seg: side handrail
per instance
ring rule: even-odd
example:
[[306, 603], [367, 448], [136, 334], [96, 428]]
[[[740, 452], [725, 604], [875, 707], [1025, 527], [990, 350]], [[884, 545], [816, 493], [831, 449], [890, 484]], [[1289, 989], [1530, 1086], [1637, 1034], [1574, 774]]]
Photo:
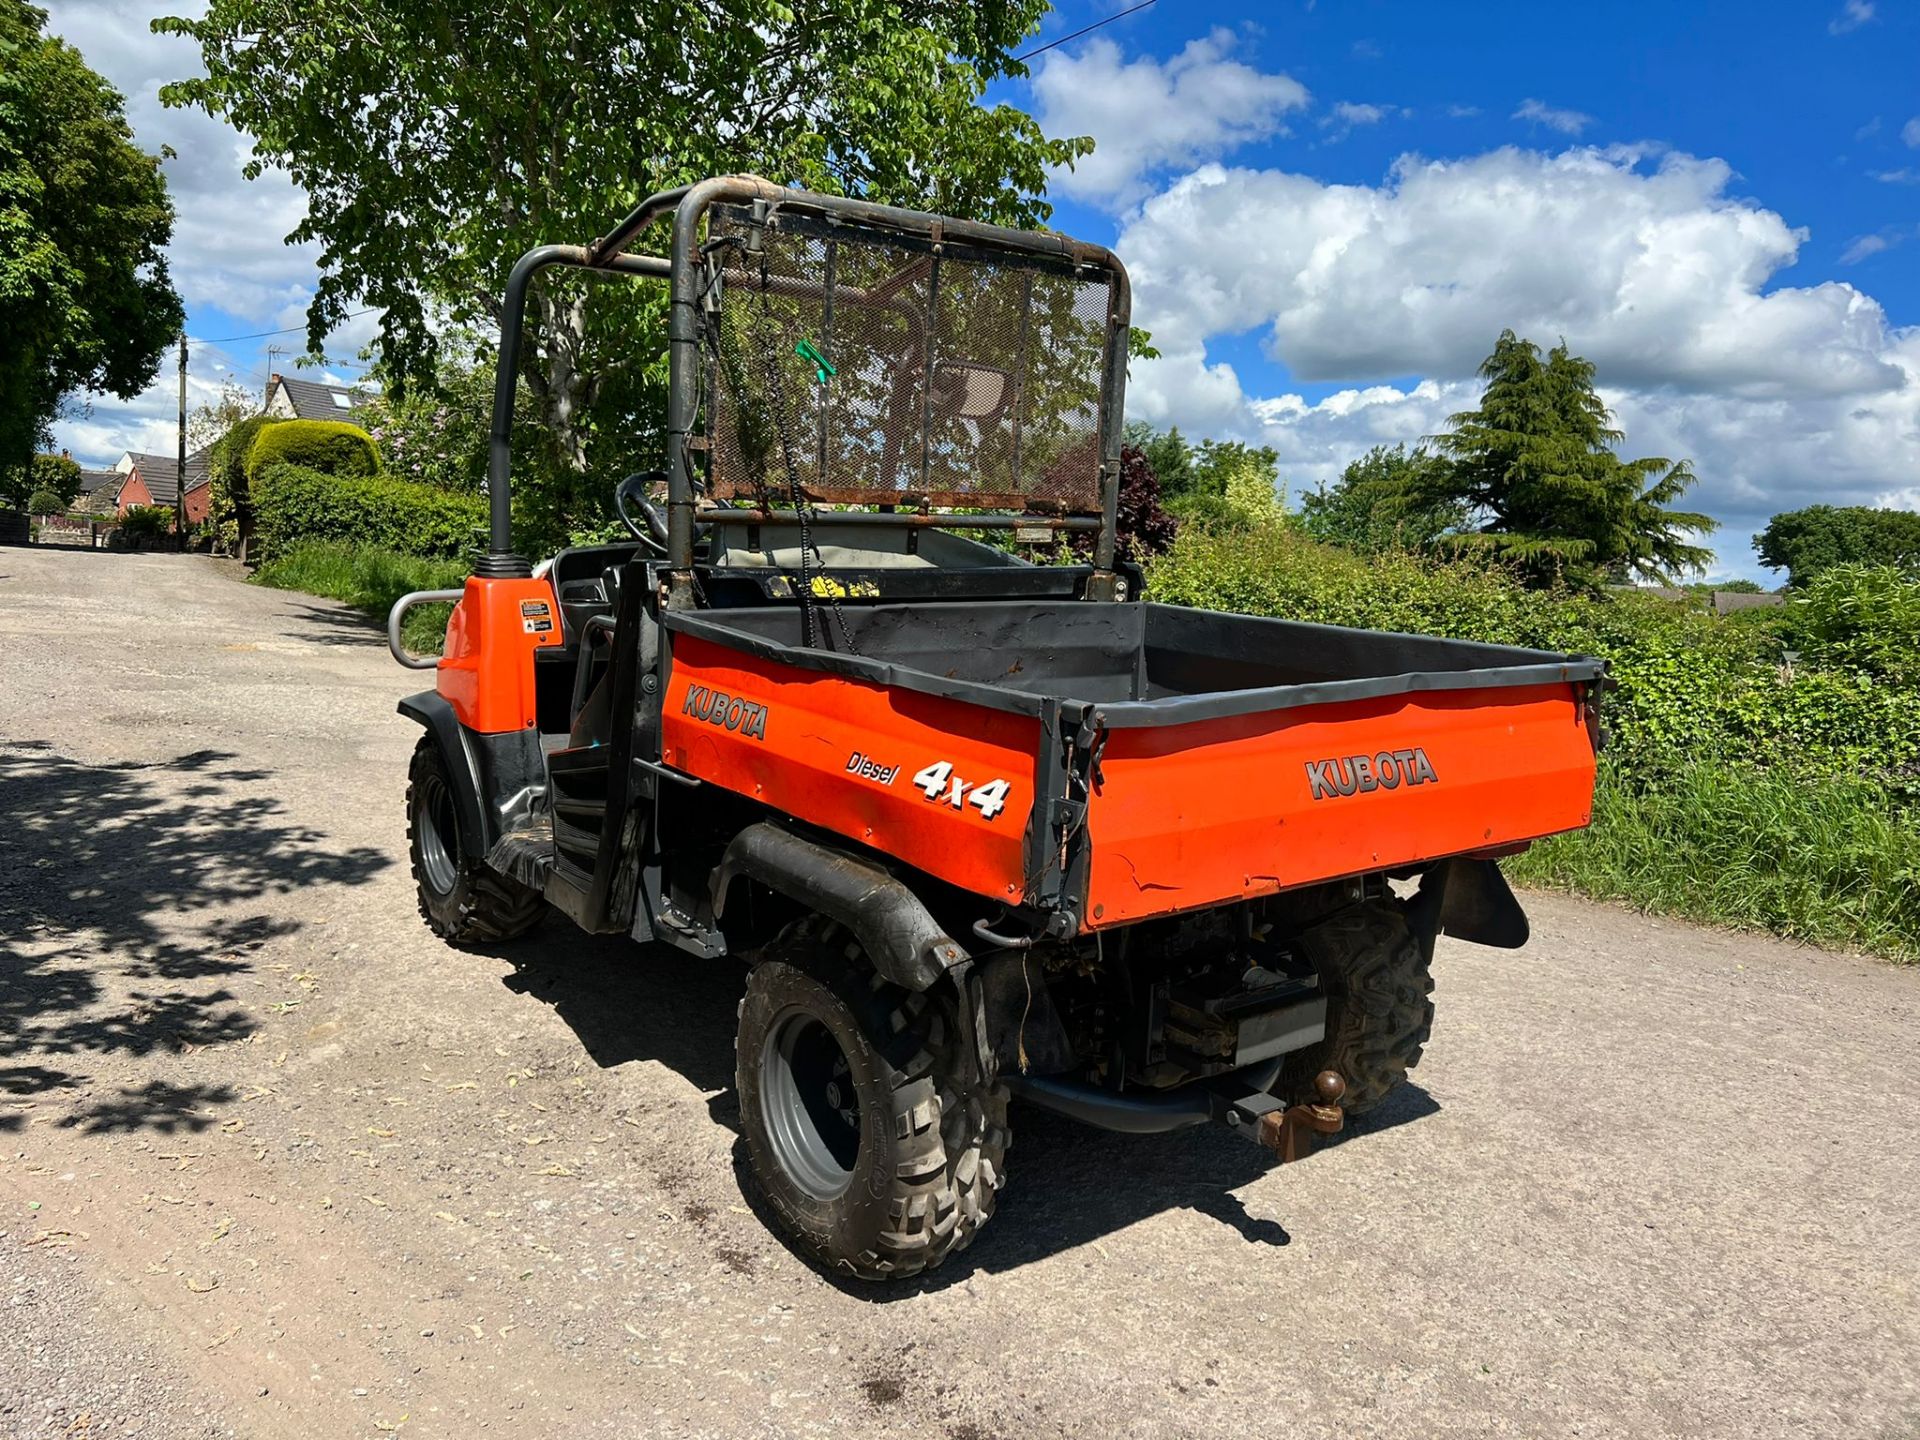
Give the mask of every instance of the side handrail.
[[406, 668], [420, 670], [436, 668], [440, 656], [412, 657], [403, 649], [400, 638], [402, 622], [408, 610], [420, 604], [457, 602], [464, 597], [464, 589], [411, 592], [400, 597], [393, 606], [388, 617], [387, 634], [389, 649], [395, 660]]

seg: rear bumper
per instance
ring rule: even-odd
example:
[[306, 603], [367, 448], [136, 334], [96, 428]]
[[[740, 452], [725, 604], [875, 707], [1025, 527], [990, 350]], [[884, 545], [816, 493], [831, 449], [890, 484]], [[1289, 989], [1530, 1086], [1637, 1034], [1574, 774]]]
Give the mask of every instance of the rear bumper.
[[1264, 1094], [1278, 1081], [1282, 1061], [1274, 1060], [1210, 1081], [1196, 1082], [1169, 1090], [1117, 1092], [1083, 1082], [1052, 1076], [1003, 1076], [1013, 1093], [1032, 1104], [1101, 1129], [1130, 1134], [1162, 1133], [1223, 1119], [1235, 1095]]

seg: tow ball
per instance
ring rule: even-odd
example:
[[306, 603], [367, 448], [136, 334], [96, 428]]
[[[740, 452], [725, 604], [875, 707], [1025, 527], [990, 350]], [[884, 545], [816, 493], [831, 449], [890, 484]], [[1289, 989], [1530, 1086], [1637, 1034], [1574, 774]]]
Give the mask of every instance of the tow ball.
[[1334, 1135], [1343, 1128], [1344, 1112], [1341, 1106], [1347, 1087], [1343, 1077], [1333, 1070], [1324, 1070], [1315, 1077], [1316, 1102], [1285, 1106], [1283, 1101], [1263, 1091], [1244, 1095], [1226, 1101], [1224, 1119], [1229, 1128], [1272, 1151], [1282, 1164], [1305, 1158], [1316, 1148], [1319, 1137]]

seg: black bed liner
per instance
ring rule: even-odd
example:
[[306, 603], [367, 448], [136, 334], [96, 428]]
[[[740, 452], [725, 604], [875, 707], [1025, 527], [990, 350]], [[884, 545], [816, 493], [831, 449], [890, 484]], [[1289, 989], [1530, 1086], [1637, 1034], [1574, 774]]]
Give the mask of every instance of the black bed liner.
[[842, 621], [852, 641], [851, 652], [800, 645], [802, 617], [794, 606], [666, 613], [667, 628], [769, 660], [1024, 714], [1040, 715], [1044, 703], [1058, 702], [1063, 717], [1077, 722], [1096, 708], [1104, 724], [1115, 728], [1173, 724], [1412, 692], [1511, 687], [1598, 680], [1606, 671], [1603, 660], [1510, 646], [1348, 628], [1156, 604], [1016, 601], [841, 606], [839, 622], [821, 614], [821, 634], [836, 646]]

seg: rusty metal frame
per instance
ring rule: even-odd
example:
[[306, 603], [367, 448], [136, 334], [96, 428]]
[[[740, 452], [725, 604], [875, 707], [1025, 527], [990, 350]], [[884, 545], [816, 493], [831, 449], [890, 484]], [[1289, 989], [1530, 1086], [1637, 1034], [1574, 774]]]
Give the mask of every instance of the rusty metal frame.
[[[538, 272], [555, 265], [668, 280], [670, 287], [668, 417], [668, 585], [670, 604], [692, 604], [692, 557], [696, 528], [725, 514], [697, 510], [693, 458], [702, 362], [700, 347], [701, 230], [708, 211], [719, 203], [785, 208], [911, 237], [937, 255], [946, 244], [960, 245], [1102, 271], [1108, 278], [1109, 304], [1099, 404], [1100, 512], [1090, 595], [1113, 596], [1115, 539], [1131, 296], [1127, 270], [1110, 249], [1052, 233], [1023, 231], [848, 198], [789, 189], [757, 177], [728, 175], [650, 195], [605, 235], [586, 246], [548, 245], [528, 251], [512, 268], [504, 298], [489, 451], [490, 546], [475, 568], [480, 575], [526, 575], [531, 566], [512, 549], [510, 491], [511, 425], [528, 287]], [[672, 212], [670, 257], [626, 254], [629, 244]], [[877, 523], [938, 524], [942, 520], [917, 508], [873, 515]], [[1067, 529], [1085, 529], [1089, 518], [1037, 515], [1020, 516], [1020, 523]], [[883, 498], [898, 505], [906, 497], [893, 493]]]

